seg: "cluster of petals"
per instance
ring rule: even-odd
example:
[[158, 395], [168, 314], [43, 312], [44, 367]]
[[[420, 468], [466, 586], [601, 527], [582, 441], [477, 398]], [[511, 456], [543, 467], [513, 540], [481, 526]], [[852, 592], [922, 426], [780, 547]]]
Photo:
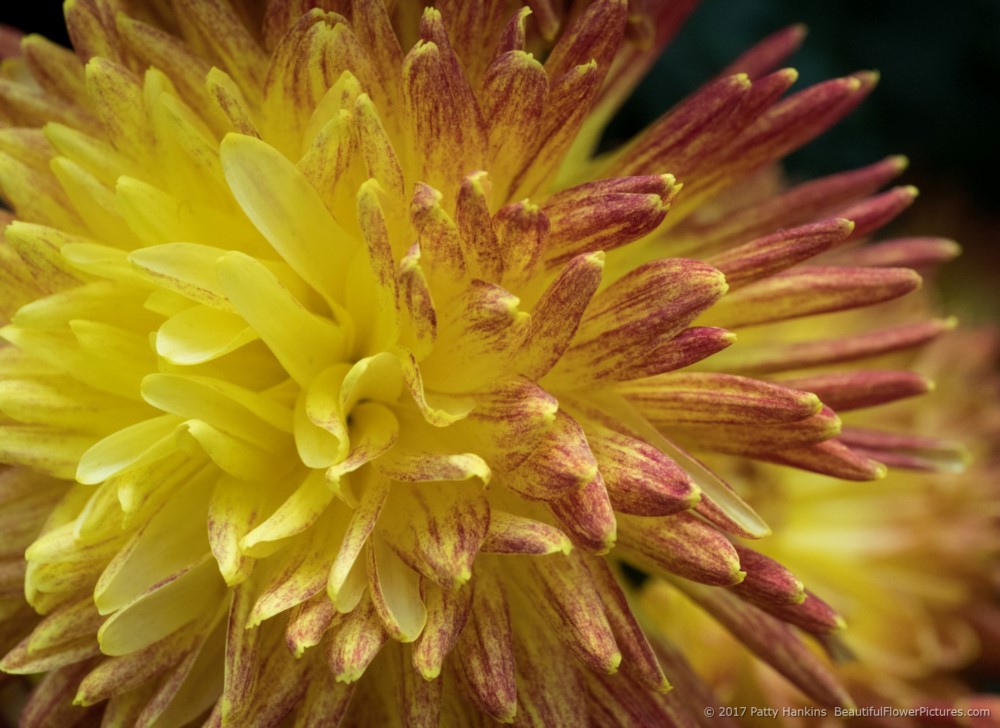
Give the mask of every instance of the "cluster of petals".
[[[1000, 515], [997, 484], [997, 444], [1000, 440], [1000, 383], [995, 370], [1000, 341], [995, 330], [955, 331], [917, 356], [896, 356], [935, 380], [941, 400], [935, 407], [906, 406], [859, 411], [849, 417], [858, 428], [892, 430], [900, 440], [917, 424], [962, 440], [968, 449], [968, 468], [941, 467], [942, 447], [908, 435], [912, 470], [893, 472], [875, 488], [845, 488], [839, 481], [756, 463], [751, 473], [734, 461], [712, 463], [751, 496], [759, 512], [775, 526], [775, 533], [759, 545], [767, 555], [790, 567], [815, 590], [827, 595], [850, 627], [826, 642], [839, 664], [835, 667], [861, 711], [850, 721], [865, 725], [885, 725], [887, 705], [900, 711], [890, 719], [903, 728], [921, 725], [922, 712], [933, 708], [942, 723], [991, 725], [1000, 710], [1000, 700], [963, 680], [964, 675], [986, 674], [995, 663], [996, 626], [1000, 621], [996, 600], [996, 572], [1000, 551]], [[657, 632], [672, 642], [710, 686], [737, 704], [789, 707], [777, 719], [789, 725], [823, 724], [824, 715], [772, 671], [765, 669], [716, 622], [663, 580], [653, 579], [644, 584], [638, 607], [655, 619]], [[749, 716], [744, 723], [773, 723], [774, 717]], [[963, 448], [952, 444], [949, 458], [961, 456]]]
[[918, 467], [904, 437], [844, 429], [837, 412], [923, 393], [929, 382], [905, 370], [854, 369], [848, 363], [923, 344], [954, 324], [920, 317], [890, 326], [788, 340], [773, 323], [889, 302], [920, 287], [915, 267], [956, 253], [949, 241], [915, 238], [857, 247], [914, 200], [909, 186], [880, 192], [906, 165], [897, 157], [781, 191], [761, 172], [850, 113], [874, 86], [875, 74], [859, 73], [786, 94], [797, 75], [778, 66], [803, 38], [800, 27], [770, 37], [623, 147], [594, 156], [602, 128], [693, 7], [691, 2], [533, 2], [316, 0], [66, 0], [66, 19], [75, 52], [30, 35], [0, 77], [0, 190], [14, 212], [0, 248], [0, 462], [0, 558], [1, 669], [17, 674], [46, 673], [25, 709], [26, 726], [65, 725], [94, 713], [107, 725], [476, 725], [489, 719], [520, 725], [695, 725], [705, 687], [669, 643], [643, 632], [619, 564], [657, 574], [687, 594], [817, 702], [846, 705], [851, 699], [798, 631], [824, 636], [843, 626], [832, 609], [783, 567], [747, 543], [770, 533], [762, 518], [698, 458], [716, 452], [862, 481], [883, 477], [888, 466]]

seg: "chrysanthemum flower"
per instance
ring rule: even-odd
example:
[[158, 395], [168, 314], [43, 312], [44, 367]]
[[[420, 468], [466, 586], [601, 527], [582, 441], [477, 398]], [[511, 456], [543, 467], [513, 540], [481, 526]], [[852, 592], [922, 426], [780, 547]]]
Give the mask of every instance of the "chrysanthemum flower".
[[[902, 433], [917, 421], [929, 431], [960, 438], [971, 446], [972, 465], [963, 472], [938, 468], [912, 437], [910, 456], [921, 461], [920, 472], [894, 472], [876, 488], [848, 489], [832, 479], [756, 465], [753, 473], [735, 477], [776, 532], [760, 547], [830, 599], [850, 625], [830, 644], [838, 671], [863, 711], [852, 723], [899, 726], [920, 725], [922, 720], [881, 714], [881, 708], [960, 710], [965, 720], [938, 720], [939, 724], [993, 725], [1000, 703], [995, 696], [979, 695], [963, 681], [960, 672], [997, 638], [997, 568], [1000, 563], [1000, 491], [997, 486], [997, 444], [1000, 440], [1000, 382], [995, 371], [998, 339], [994, 331], [953, 333], [927, 351], [916, 367], [937, 382], [939, 403], [933, 407], [900, 405], [877, 412], [858, 411], [857, 425]], [[737, 704], [803, 707], [809, 704], [768, 668], [752, 658], [708, 617], [664, 583], [649, 583], [642, 600], [662, 632], [689, 656], [696, 671], [723, 696]], [[824, 724], [818, 710], [784, 717], [790, 725]], [[747, 723], [773, 723], [773, 719], [747, 716]], [[943, 452], [940, 441], [933, 449], [939, 456]]]
[[[818, 701], [843, 704], [850, 698], [801, 642], [760, 637], [830, 610], [776, 564], [741, 543], [769, 532], [757, 514], [687, 451], [729, 453], [856, 479], [880, 478], [885, 466], [838, 435], [841, 421], [806, 384], [781, 385], [756, 377], [818, 361], [841, 361], [916, 345], [949, 326], [932, 320], [808, 342], [766, 341], [719, 355], [745, 327], [886, 302], [920, 285], [913, 270], [870, 263], [799, 266], [817, 254], [866, 237], [912, 201], [911, 187], [874, 194], [904, 167], [898, 157], [777, 194], [760, 171], [849, 113], [875, 84], [871, 72], [828, 81], [783, 98], [796, 73], [775, 68], [802, 39], [799, 27], [775, 34], [620, 150], [591, 156], [602, 127], [694, 4], [601, 0], [571, 4], [443, 1], [425, 10], [420, 2], [270, 0], [266, 2], [66, 0], [66, 17], [76, 54], [30, 36], [0, 82], [0, 187], [17, 217], [5, 231], [0, 455], [9, 466], [2, 478], [4, 671], [45, 674], [24, 712], [25, 725], [64, 725], [95, 713], [108, 725], [334, 725], [473, 725], [489, 720], [548, 726], [693, 724], [699, 689], [668, 647], [647, 642], [606, 554], [724, 596], [723, 621], [765, 605], [754, 647]], [[871, 378], [848, 375], [824, 388], [824, 401], [865, 397]]]

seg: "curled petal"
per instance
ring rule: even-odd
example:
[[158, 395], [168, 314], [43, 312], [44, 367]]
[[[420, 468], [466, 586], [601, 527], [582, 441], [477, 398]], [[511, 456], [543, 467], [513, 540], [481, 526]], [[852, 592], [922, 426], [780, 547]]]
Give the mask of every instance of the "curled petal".
[[367, 567], [372, 604], [390, 637], [401, 642], [412, 642], [418, 637], [426, 622], [426, 610], [419, 594], [419, 577], [380, 539], [376, 538], [367, 548]]

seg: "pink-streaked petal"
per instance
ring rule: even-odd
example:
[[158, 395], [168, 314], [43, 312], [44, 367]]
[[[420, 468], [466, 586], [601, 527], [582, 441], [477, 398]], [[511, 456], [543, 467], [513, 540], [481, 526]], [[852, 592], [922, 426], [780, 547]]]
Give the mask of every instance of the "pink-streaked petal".
[[[484, 115], [488, 129], [489, 148], [488, 167], [496, 178], [506, 187], [507, 183], [531, 158], [530, 153], [536, 146], [542, 122], [549, 90], [549, 80], [542, 65], [532, 55], [521, 50], [512, 50], [495, 58], [486, 70], [481, 93]], [[507, 189], [497, 189], [498, 194], [505, 195]]]
[[402, 97], [409, 130], [415, 140], [422, 171], [419, 178], [450, 196], [456, 194], [458, 181], [473, 171], [483, 168], [488, 144], [486, 125], [473, 92], [458, 60], [447, 43], [447, 35], [443, 27], [439, 11], [428, 7], [421, 22], [421, 39], [403, 59], [402, 82]]
[[923, 280], [915, 271], [899, 268], [865, 268], [811, 267], [800, 268], [756, 283], [731, 294], [717, 304], [706, 318], [714, 324], [729, 328], [748, 326], [873, 305], [900, 297], [919, 288]]
[[658, 345], [649, 352], [632, 362], [624, 365], [618, 372], [610, 372], [608, 377], [621, 381], [651, 377], [690, 366], [707, 358], [732, 345], [736, 340], [736, 335], [724, 329], [713, 327], [693, 327], [687, 329], [668, 341]]
[[675, 580], [675, 584], [690, 598], [708, 612], [758, 656], [777, 670], [811, 698], [825, 706], [852, 705], [850, 697], [838, 680], [810, 649], [784, 624], [756, 608], [739, 600], [735, 595], [721, 589], [710, 589], [700, 585]]
[[567, 553], [572, 549], [572, 543], [566, 535], [557, 528], [546, 523], [495, 509], [491, 509], [489, 529], [481, 548], [482, 553], [544, 555], [560, 552]]
[[456, 645], [456, 658], [461, 684], [466, 694], [479, 710], [499, 722], [508, 723], [513, 721], [516, 711], [517, 693], [511, 620], [505, 593], [500, 582], [489, 573], [477, 575], [473, 588], [472, 604], [467, 622]]
[[466, 586], [456, 590], [444, 589], [426, 579], [421, 581], [421, 595], [425, 603], [427, 612], [427, 622], [423, 631], [414, 644], [412, 658], [413, 666], [425, 680], [437, 679], [440, 674], [445, 659], [455, 646], [467, 622], [471, 608], [473, 586]]
[[604, 265], [604, 253], [597, 252], [578, 256], [572, 259], [543, 293], [531, 315], [530, 327], [521, 348], [517, 353], [519, 370], [526, 376], [535, 379], [542, 377], [560, 360], [576, 333], [581, 320], [600, 284]]
[[668, 341], [685, 329], [704, 310], [720, 299], [727, 289], [724, 276], [713, 268], [700, 262], [682, 259], [665, 259], [646, 264], [630, 272], [596, 295], [582, 321], [573, 343], [553, 371], [553, 375], [564, 376], [581, 385], [614, 377], [616, 373], [637, 359], [647, 355], [654, 346]]
[[582, 668], [576, 660], [566, 658], [565, 649], [558, 643], [558, 639], [537, 615], [525, 615], [519, 612], [519, 628], [515, 633], [515, 664], [517, 673], [518, 701], [517, 713], [528, 726], [581, 726], [587, 724], [587, 705], [581, 677]]
[[752, 86], [744, 75], [736, 74], [712, 82], [681, 103], [630, 142], [623, 151], [613, 156], [605, 172], [620, 175], [654, 174], [669, 170], [685, 182], [684, 175], [697, 161], [717, 151], [718, 145], [742, 130], [748, 119], [737, 113]]
[[961, 247], [955, 242], [949, 239], [929, 237], [910, 237], [889, 240], [858, 248], [852, 248], [841, 251], [833, 260], [847, 264], [874, 267], [900, 267], [924, 270], [952, 260], [961, 253]]
[[353, 698], [357, 684], [338, 682], [326, 664], [317, 661], [312, 667], [304, 680], [308, 686], [299, 708], [296, 712], [293, 728], [309, 728], [313, 726], [339, 726]]
[[933, 383], [913, 372], [888, 370], [855, 370], [853, 371], [824, 374], [782, 381], [781, 386], [814, 393], [827, 405], [839, 412], [874, 406], [925, 393], [933, 389]]
[[289, 650], [296, 658], [300, 658], [306, 650], [319, 644], [329, 629], [334, 626], [338, 618], [338, 612], [326, 593], [319, 593], [304, 603], [292, 609], [285, 632], [285, 643]]
[[806, 596], [803, 584], [786, 568], [774, 560], [747, 547], [736, 544], [734, 546], [739, 556], [741, 565], [746, 574], [746, 578], [733, 588], [740, 597], [759, 606], [768, 607], [772, 605], [785, 606], [792, 606], [800, 604], [805, 600]]
[[471, 579], [473, 563], [486, 536], [490, 521], [490, 510], [483, 492], [463, 486], [435, 484], [395, 489], [389, 498], [389, 507], [379, 527], [384, 537], [397, 553], [411, 568], [445, 588], [455, 589]]
[[579, 556], [574, 553], [564, 556], [557, 555], [527, 561], [530, 577], [518, 581], [518, 586], [524, 589], [545, 619], [550, 629], [592, 670], [602, 673], [615, 673], [623, 658], [607, 618], [599, 589]]
[[652, 445], [644, 441], [603, 427], [596, 427], [588, 432], [588, 439], [598, 463], [611, 502], [617, 512], [642, 516], [664, 516], [689, 509], [700, 499], [699, 491], [687, 473], [674, 461]]
[[470, 275], [491, 283], [497, 283], [503, 278], [503, 260], [490, 214], [489, 181], [486, 172], [476, 172], [464, 178], [459, 189], [456, 207], [456, 222], [462, 243], [464, 257], [467, 263]]
[[847, 239], [855, 227], [853, 221], [842, 218], [833, 218], [824, 221], [784, 230], [762, 237], [709, 258], [708, 262], [725, 274], [727, 282], [732, 289], [752, 282], [789, 268], [821, 253]]
[[417, 231], [422, 260], [426, 260], [432, 274], [442, 274], [454, 279], [463, 275], [466, 269], [461, 240], [456, 224], [442, 205], [443, 193], [422, 182], [418, 182], [415, 187], [409, 210], [410, 220], [413, 228]]
[[549, 94], [533, 153], [527, 157], [527, 162], [512, 183], [508, 199], [519, 199], [532, 196], [549, 185], [555, 171], [569, 150], [597, 95], [603, 73], [594, 60], [573, 68], [560, 77], [550, 80]]
[[18, 728], [46, 728], [50, 726], [68, 726], [76, 724], [82, 719], [86, 720], [89, 713], [96, 721], [101, 714], [96, 710], [84, 712], [73, 702], [74, 691], [82, 678], [94, 663], [88, 660], [50, 671], [45, 675], [32, 687], [30, 696], [21, 708], [18, 718]]
[[748, 172], [801, 146], [825, 131], [855, 108], [874, 86], [878, 75], [867, 73], [858, 74], [817, 84], [778, 103], [755, 120], [731, 144], [719, 174], [733, 176]]
[[326, 656], [331, 671], [338, 682], [352, 683], [358, 680], [378, 653], [390, 638], [370, 598], [365, 597], [359, 605], [342, 619], [338, 627], [326, 642]]
[[503, 263], [505, 285], [516, 286], [527, 282], [541, 257], [550, 229], [550, 221], [540, 207], [527, 200], [503, 206], [493, 217], [493, 225], [495, 229]]
[[776, 229], [796, 227], [822, 219], [876, 191], [906, 169], [907, 161], [904, 157], [894, 156], [865, 167], [832, 175], [802, 184], [763, 202], [756, 201], [719, 220], [703, 225], [692, 220], [680, 226], [671, 234], [684, 240], [684, 249], [699, 247], [712, 250], [718, 250], [774, 233]]
[[520, 467], [542, 443], [557, 419], [558, 403], [555, 397], [534, 382], [524, 377], [516, 377], [495, 383], [490, 389], [477, 393], [475, 400], [475, 406], [467, 420], [456, 428], [469, 430], [471, 435], [477, 438], [478, 448], [500, 470], [511, 471]]
[[726, 67], [719, 75], [726, 76], [738, 73], [746, 73], [752, 80], [773, 70], [798, 50], [807, 33], [807, 28], [801, 24], [795, 24], [782, 29], [762, 39]]
[[595, 60], [600, 71], [599, 84], [607, 73], [623, 39], [628, 7], [626, 0], [596, 0], [561, 35], [545, 62], [545, 70], [551, 78], [558, 78], [569, 72], [575, 67]]
[[617, 526], [615, 514], [602, 478], [599, 472], [592, 480], [579, 490], [547, 503], [551, 512], [575, 545], [596, 554], [606, 553], [614, 546], [617, 534]]
[[777, 449], [789, 449], [811, 445], [837, 436], [841, 429], [841, 422], [832, 409], [825, 407], [815, 415], [793, 422], [766, 424], [741, 424], [719, 423], [708, 424], [686, 423], [672, 428], [679, 440], [701, 449], [753, 457], [757, 453], [767, 453]]
[[961, 443], [945, 439], [900, 433], [887, 432], [855, 427], [845, 427], [839, 439], [846, 445], [861, 455], [875, 459], [889, 466], [917, 470], [951, 472], [961, 472], [969, 462], [969, 453]]
[[580, 560], [586, 567], [602, 600], [606, 616], [622, 655], [621, 671], [648, 690], [664, 692], [670, 689], [670, 685], [643, 630], [634, 616], [618, 580], [603, 558], [584, 557]]
[[671, 516], [656, 518], [644, 518], [632, 516], [620, 516], [619, 540], [628, 557], [633, 554], [639, 557], [640, 565], [652, 565], [658, 573], [664, 571], [707, 584], [722, 586], [738, 584], [744, 577], [737, 552], [725, 536], [712, 526], [688, 513], [680, 513]]
[[819, 397], [807, 391], [797, 391], [800, 387], [779, 385], [755, 379], [733, 375], [706, 373], [670, 373], [653, 378], [620, 384], [615, 389], [624, 396], [651, 422], [665, 428], [693, 423], [765, 424], [800, 421], [817, 413], [822, 406]]
[[542, 208], [551, 223], [543, 257], [549, 266], [560, 264], [579, 254], [622, 247], [652, 232], [663, 221], [679, 188], [672, 175], [665, 174], [607, 179], [582, 185], [562, 191], [551, 197]]
[[788, 449], [771, 453], [765, 453], [755, 456], [759, 459], [852, 481], [865, 481], [878, 480], [886, 476], [886, 468], [884, 464], [865, 455], [862, 451], [848, 446], [836, 439], [833, 439], [800, 448]]
[[890, 222], [913, 203], [918, 193], [917, 188], [910, 186], [900, 186], [855, 204], [838, 212], [838, 216], [854, 221], [855, 227], [851, 236], [852, 240], [860, 239], [879, 229]]
[[[799, 604], [778, 604], [772, 601], [768, 602], [754, 601], [756, 605], [783, 621], [818, 636], [830, 635], [844, 629], [846, 624], [843, 618], [830, 606], [807, 589], [804, 593], [805, 598]], [[746, 598], [746, 594], [741, 594], [737, 592], [741, 597]]]
[[954, 318], [923, 321], [830, 339], [820, 339], [779, 344], [770, 343], [742, 347], [736, 356], [730, 356], [730, 352], [725, 352], [706, 361], [703, 365], [706, 369], [754, 374], [768, 374], [789, 370], [795, 370], [848, 362], [914, 348], [922, 345], [955, 328], [957, 322]]
[[525, 497], [535, 500], [551, 501], [563, 498], [571, 498], [597, 475], [598, 466], [591, 451], [584, 431], [574, 418], [560, 410], [556, 414], [554, 424], [544, 435], [539, 445], [517, 469], [511, 472], [508, 486]]

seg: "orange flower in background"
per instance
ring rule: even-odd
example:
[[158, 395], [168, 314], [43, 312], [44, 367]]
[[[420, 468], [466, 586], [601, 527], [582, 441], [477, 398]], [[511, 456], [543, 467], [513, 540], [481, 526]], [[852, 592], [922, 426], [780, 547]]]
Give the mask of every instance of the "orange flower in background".
[[[0, 365], [0, 522], [5, 532], [0, 587], [6, 672], [44, 675], [23, 712], [24, 725], [64, 725], [102, 715], [107, 725], [472, 725], [493, 720], [521, 725], [685, 725], [699, 719], [706, 692], [667, 645], [651, 644], [628, 604], [632, 589], [617, 575], [622, 560], [706, 596], [720, 622], [751, 619], [761, 630], [743, 638], [813, 699], [825, 704], [851, 703], [836, 677], [783, 623], [839, 628], [841, 619], [778, 564], [743, 543], [770, 533], [763, 519], [694, 456], [719, 452], [863, 481], [885, 476], [885, 464], [911, 466], [905, 441], [844, 431], [835, 408], [886, 402], [927, 389], [907, 370], [875, 374], [848, 363], [925, 343], [953, 325], [923, 316], [848, 332], [815, 324], [817, 337], [789, 339], [781, 322], [885, 303], [921, 285], [910, 265], [956, 252], [947, 241], [907, 240], [857, 252], [854, 246], [910, 205], [913, 188], [877, 192], [906, 166], [899, 157], [780, 192], [768, 183], [771, 165], [848, 114], [874, 86], [875, 74], [861, 73], [786, 95], [796, 73], [774, 69], [801, 41], [800, 27], [776, 33], [621, 149], [593, 156], [601, 130], [694, 3], [577, 2], [564, 13], [547, 2], [335, 2], [183, 0], [150, 3], [68, 0], [64, 9], [76, 54], [30, 35], [0, 78], [0, 187], [16, 217], [4, 233]], [[824, 364], [847, 366], [837, 377], [770, 381], [783, 372]], [[805, 262], [836, 249], [821, 266]]]

